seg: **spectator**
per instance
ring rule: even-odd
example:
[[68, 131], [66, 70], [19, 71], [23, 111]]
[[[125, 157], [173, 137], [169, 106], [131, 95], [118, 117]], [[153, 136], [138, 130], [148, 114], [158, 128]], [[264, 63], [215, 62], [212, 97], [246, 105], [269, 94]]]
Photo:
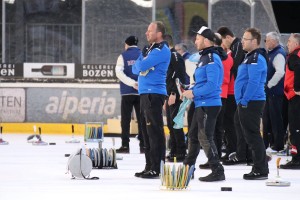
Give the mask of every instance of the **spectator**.
[[134, 107], [137, 118], [138, 127], [140, 143], [140, 153], [144, 153], [144, 143], [143, 138], [141, 133], [140, 120], [140, 98], [137, 91], [138, 87], [137, 80], [138, 76], [132, 73], [132, 66], [142, 51], [137, 47], [138, 43], [138, 38], [135, 36], [129, 36], [125, 41], [125, 50], [118, 58], [115, 70], [116, 74], [120, 81], [121, 105], [121, 125], [122, 133], [121, 131], [122, 145], [120, 148], [115, 151], [118, 153], [129, 153], [130, 151], [129, 145], [130, 139], [129, 140], [130, 134], [130, 126], [132, 111]]
[[286, 54], [283, 47], [280, 44], [280, 35], [276, 32], [270, 32], [266, 34], [265, 46], [268, 53], [269, 60], [268, 65], [267, 78], [267, 82], [265, 87], [266, 93], [266, 103], [263, 116], [263, 136], [266, 149], [270, 146], [271, 149], [275, 151], [280, 151], [284, 149], [284, 137], [285, 133], [284, 131], [282, 114], [283, 102], [284, 91], [283, 90], [284, 84], [285, 64], [285, 60]]

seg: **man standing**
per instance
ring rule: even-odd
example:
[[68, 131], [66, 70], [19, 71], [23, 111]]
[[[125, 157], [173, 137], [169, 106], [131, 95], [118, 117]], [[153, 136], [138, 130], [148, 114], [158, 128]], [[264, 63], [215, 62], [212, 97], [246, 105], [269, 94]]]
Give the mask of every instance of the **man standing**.
[[175, 51], [173, 41], [172, 35], [166, 34], [164, 39], [168, 44], [171, 51], [171, 59], [170, 64], [168, 68], [166, 81], [168, 97], [165, 102], [165, 106], [167, 121], [168, 128], [170, 133], [170, 152], [167, 158], [168, 161], [173, 162], [175, 157], [178, 162], [182, 162], [186, 156], [186, 152], [185, 135], [182, 127], [178, 129], [173, 128], [174, 124], [173, 120], [176, 116], [178, 112], [180, 105], [182, 102], [180, 99], [180, 95], [177, 88], [175, 79], [177, 78], [183, 83], [185, 83], [185, 66], [184, 61], [181, 55]]
[[292, 160], [286, 164], [280, 165], [280, 168], [285, 169], [300, 169], [300, 125], [299, 121], [300, 117], [300, 111], [299, 113], [300, 107], [300, 33], [295, 33], [291, 34], [288, 40], [287, 46], [289, 54], [287, 59], [286, 74], [284, 84], [284, 91], [286, 96], [288, 100], [288, 115], [290, 135], [290, 139], [292, 146], [291, 155], [292, 153]]
[[165, 144], [165, 137], [163, 127], [163, 119], [162, 108], [167, 94], [166, 87], [166, 76], [171, 57], [171, 53], [168, 45], [164, 42], [163, 38], [165, 34], [165, 27], [163, 23], [159, 21], [155, 21], [150, 24], [146, 33], [147, 40], [150, 45], [149, 48], [145, 48], [137, 60], [132, 69], [134, 74], [139, 74], [138, 81], [138, 91], [140, 95], [141, 119], [142, 131], [144, 138], [146, 164], [145, 169], [141, 172], [135, 173], [135, 177], [148, 178], [158, 178], [160, 171], [160, 163], [165, 160], [166, 147]]
[[270, 32], [266, 34], [265, 46], [268, 52], [269, 61], [268, 64], [266, 90], [266, 103], [264, 112], [263, 117], [263, 136], [266, 149], [270, 146], [271, 149], [275, 151], [280, 151], [284, 149], [284, 137], [285, 133], [284, 131], [282, 114], [283, 102], [283, 97], [284, 93], [283, 89], [284, 85], [285, 61], [286, 54], [283, 48], [280, 44], [280, 35], [276, 32]]
[[[242, 62], [245, 56], [245, 52], [243, 51], [242, 44], [240, 38], [235, 37], [234, 33], [227, 27], [220, 27], [217, 32], [221, 35], [222, 39], [222, 45], [227, 49], [231, 51], [231, 55], [233, 59], [233, 65], [230, 72], [230, 81], [228, 87], [228, 94], [225, 107], [226, 107], [224, 114], [224, 128], [226, 149], [226, 153], [222, 160], [224, 165], [229, 164], [238, 164], [242, 159], [242, 162], [246, 163], [247, 153], [247, 146], [245, 141], [241, 133], [237, 133], [235, 129], [234, 122], [234, 118], [236, 110], [236, 104], [234, 96], [234, 81], [236, 77], [238, 67]], [[229, 160], [229, 155], [235, 151], [238, 158], [233, 160]]]
[[222, 104], [220, 95], [221, 93], [221, 87], [223, 79], [223, 66], [219, 55], [214, 46], [215, 37], [214, 33], [208, 28], [203, 25], [197, 33], [195, 44], [201, 56], [194, 74], [195, 80], [195, 85], [191, 90], [186, 90], [183, 94], [184, 97], [195, 100], [195, 111], [193, 117], [191, 126], [188, 133], [189, 141], [188, 154], [183, 163], [187, 165], [195, 165], [196, 160], [200, 150], [200, 145], [202, 146], [208, 160], [212, 173], [205, 177], [200, 177], [199, 180], [209, 182], [225, 180], [224, 169], [222, 165], [220, 164], [218, 152], [214, 140], [214, 135], [216, 119], [221, 109]]
[[268, 178], [268, 174], [269, 172], [264, 143], [260, 133], [260, 121], [263, 111], [266, 97], [264, 89], [267, 73], [267, 56], [263, 49], [259, 48], [261, 40], [261, 34], [259, 30], [255, 28], [247, 28], [244, 33], [242, 40], [243, 50], [247, 52], [246, 56], [243, 62], [239, 67], [234, 87], [235, 87], [235, 97], [237, 105], [237, 117], [238, 123], [236, 123], [236, 130], [241, 132], [252, 152], [253, 166], [251, 172], [247, 174], [244, 174], [243, 178], [247, 180], [263, 180]]
[[138, 94], [138, 86], [137, 82], [138, 76], [132, 73], [132, 66], [137, 58], [138, 58], [141, 52], [137, 46], [138, 42], [138, 38], [135, 36], [129, 36], [125, 41], [125, 50], [118, 58], [115, 70], [116, 74], [120, 81], [121, 105], [121, 127], [122, 131], [121, 134], [122, 142], [122, 146], [115, 151], [118, 153], [130, 153], [129, 145], [130, 139], [129, 140], [130, 132], [130, 128], [131, 116], [133, 108], [134, 107], [137, 118], [138, 127], [140, 144], [140, 153], [144, 153], [144, 143], [141, 131], [140, 122], [140, 98]]
[[[233, 64], [233, 60], [229, 52], [229, 54], [224, 50], [226, 50], [222, 45], [221, 35], [217, 33], [215, 33], [215, 45], [216, 49], [219, 53], [221, 58], [222, 58], [223, 74], [224, 75], [222, 84], [221, 89], [221, 97], [222, 105], [221, 110], [218, 115], [215, 128], [214, 141], [217, 148], [218, 153], [220, 160], [221, 158], [222, 152], [222, 148], [224, 133], [224, 128], [223, 124], [224, 118], [224, 113], [226, 109], [226, 102], [228, 94], [228, 86], [230, 78], [230, 70]], [[207, 161], [205, 164], [201, 164], [199, 165], [200, 169], [209, 169], [209, 165]]]

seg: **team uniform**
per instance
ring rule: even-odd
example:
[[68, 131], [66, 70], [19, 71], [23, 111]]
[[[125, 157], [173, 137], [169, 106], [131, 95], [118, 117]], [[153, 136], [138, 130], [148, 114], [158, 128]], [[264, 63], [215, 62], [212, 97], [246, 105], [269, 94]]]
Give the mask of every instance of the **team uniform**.
[[[216, 120], [219, 112], [220, 112], [222, 104], [220, 95], [221, 93], [221, 87], [223, 80], [223, 68], [221, 60], [215, 47], [209, 47], [200, 51], [200, 59], [197, 65], [194, 76], [195, 80], [195, 85], [192, 90], [194, 96], [195, 110], [190, 129], [188, 133], [189, 141], [188, 154], [183, 164], [194, 165], [200, 150], [200, 145], [201, 145], [208, 159], [208, 162], [212, 171], [211, 177], [205, 177], [200, 181], [214, 181], [214, 179], [225, 180], [224, 169], [220, 163], [217, 149], [214, 140], [214, 135]], [[213, 180], [210, 179], [214, 176]]]
[[[261, 49], [257, 49], [247, 54], [243, 62], [239, 67], [237, 77], [235, 81], [235, 98], [237, 105], [237, 111], [236, 115], [237, 119], [236, 127], [236, 131], [242, 133], [245, 140], [251, 150], [253, 162], [252, 173], [244, 175], [244, 179], [253, 178], [253, 174], [257, 178], [264, 178], [268, 176], [269, 171], [268, 166], [268, 162], [266, 158], [265, 148], [263, 140], [260, 133], [260, 121], [264, 107], [265, 103], [266, 97], [264, 89], [266, 80], [267, 72], [267, 61], [266, 54]], [[239, 141], [237, 145], [241, 145]]]
[[144, 171], [135, 175], [139, 177], [146, 178], [157, 177], [160, 172], [160, 162], [165, 160], [166, 147], [165, 142], [162, 108], [167, 95], [166, 86], [166, 76], [171, 57], [171, 53], [169, 48], [165, 42], [160, 42], [162, 43], [155, 44], [141, 54], [133, 66], [132, 70], [134, 74], [138, 74], [138, 91], [140, 95], [141, 117], [142, 132], [144, 137], [145, 151], [146, 165]]

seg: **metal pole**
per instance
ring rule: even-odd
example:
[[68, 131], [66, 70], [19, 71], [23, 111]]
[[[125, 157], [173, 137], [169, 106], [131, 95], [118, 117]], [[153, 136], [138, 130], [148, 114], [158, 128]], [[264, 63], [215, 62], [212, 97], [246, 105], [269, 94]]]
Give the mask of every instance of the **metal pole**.
[[6, 33], [5, 26], [5, 14], [6, 16], [5, 11], [5, 0], [2, 0], [2, 63], [5, 63], [6, 58], [5, 57], [5, 31]]
[[156, 0], [152, 0], [152, 21], [156, 21]]
[[82, 65], [85, 61], [85, 1], [87, 0], [82, 0], [82, 22], [81, 37], [81, 63]]
[[213, 27], [211, 27], [212, 25], [212, 0], [208, 0], [208, 27], [211, 28]]
[[254, 23], [255, 17], [254, 19], [255, 15], [254, 11], [255, 9], [255, 1], [253, 1], [251, 0], [250, 2], [251, 14], [250, 18], [251, 16], [250, 21], [250, 27], [254, 28], [252, 27], [254, 27]]

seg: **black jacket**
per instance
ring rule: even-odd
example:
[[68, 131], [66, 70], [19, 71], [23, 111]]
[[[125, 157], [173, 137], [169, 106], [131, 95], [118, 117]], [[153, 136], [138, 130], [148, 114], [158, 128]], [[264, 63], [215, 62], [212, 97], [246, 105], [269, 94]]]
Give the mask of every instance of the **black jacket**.
[[175, 92], [177, 96], [178, 98], [179, 96], [179, 94], [177, 90], [175, 79], [178, 78], [183, 83], [185, 83], [185, 65], [184, 60], [180, 54], [176, 52], [174, 48], [172, 48], [171, 51], [171, 57], [170, 64], [168, 68], [166, 80], [167, 90], [167, 94], [169, 95], [172, 93], [170, 92]]
[[231, 69], [231, 73], [230, 78], [232, 74], [233, 75], [236, 79], [238, 68], [238, 66], [241, 64], [245, 57], [245, 51], [243, 49], [241, 41], [239, 38], [235, 38], [232, 43], [230, 47], [231, 53], [233, 60], [233, 65]]

